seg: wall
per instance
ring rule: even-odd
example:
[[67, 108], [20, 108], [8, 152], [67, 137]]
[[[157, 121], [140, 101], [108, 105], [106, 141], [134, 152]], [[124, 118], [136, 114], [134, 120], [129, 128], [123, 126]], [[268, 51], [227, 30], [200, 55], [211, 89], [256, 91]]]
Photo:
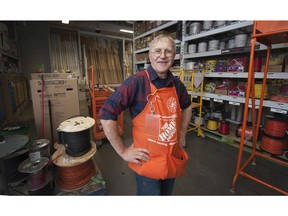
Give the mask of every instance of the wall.
[[21, 22], [17, 22], [18, 44], [19, 49], [20, 53], [21, 65], [22, 72], [29, 81], [31, 77], [30, 73], [39, 71], [46, 72], [51, 72], [50, 60], [49, 55], [49, 32], [48, 23], [44, 21], [25, 21]]

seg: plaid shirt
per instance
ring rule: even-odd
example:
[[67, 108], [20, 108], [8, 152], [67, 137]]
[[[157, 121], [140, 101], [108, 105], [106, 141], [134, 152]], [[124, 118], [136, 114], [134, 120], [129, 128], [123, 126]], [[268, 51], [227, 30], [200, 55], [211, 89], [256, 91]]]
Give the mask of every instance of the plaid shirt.
[[[130, 113], [132, 119], [142, 112], [145, 107], [147, 103], [147, 95], [151, 93], [150, 87], [150, 83], [145, 71], [142, 71], [126, 79], [122, 85], [106, 100], [99, 113], [100, 119], [109, 120], [117, 120], [117, 116], [125, 109], [129, 107]], [[156, 87], [158, 89], [166, 87], [173, 87], [173, 82], [176, 90], [180, 105], [181, 109], [185, 109], [189, 107], [191, 103], [190, 97], [188, 94], [184, 84], [169, 71], [166, 79], [160, 79], [151, 65], [148, 69], [149, 76], [151, 81]]]

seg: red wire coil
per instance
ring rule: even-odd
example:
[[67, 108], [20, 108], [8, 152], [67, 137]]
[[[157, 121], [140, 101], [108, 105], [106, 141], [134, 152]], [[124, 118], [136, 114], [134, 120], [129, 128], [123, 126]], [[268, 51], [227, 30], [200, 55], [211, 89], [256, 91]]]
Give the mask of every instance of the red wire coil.
[[44, 171], [42, 169], [40, 172], [32, 173], [29, 175], [29, 180], [28, 178], [29, 184], [31, 187], [32, 188], [38, 188], [44, 184], [46, 179], [46, 176]]
[[288, 122], [283, 121], [279, 121], [271, 118], [267, 118], [266, 125], [265, 124], [264, 132], [269, 135], [277, 137], [284, 137], [286, 135], [286, 131], [288, 128]]
[[79, 165], [71, 167], [58, 167], [56, 179], [56, 184], [60, 189], [67, 190], [73, 190], [78, 189], [90, 182], [91, 178], [96, 174], [96, 169], [94, 163], [92, 159], [89, 160]]
[[277, 155], [282, 155], [283, 153], [284, 140], [285, 141], [287, 140], [279, 139], [275, 139], [267, 136], [263, 136], [262, 138], [261, 149], [272, 154]]

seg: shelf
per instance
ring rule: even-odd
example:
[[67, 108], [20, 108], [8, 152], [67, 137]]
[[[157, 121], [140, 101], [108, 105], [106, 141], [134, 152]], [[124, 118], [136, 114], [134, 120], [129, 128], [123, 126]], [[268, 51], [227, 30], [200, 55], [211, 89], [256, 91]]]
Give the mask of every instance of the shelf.
[[[211, 51], [197, 53], [189, 54], [184, 54], [184, 58], [186, 59], [191, 58], [196, 58], [214, 56], [227, 55], [232, 54], [249, 53], [250, 51], [250, 47], [236, 47], [238, 48], [227, 49]], [[282, 43], [280, 44], [276, 44], [272, 45], [272, 49], [279, 49], [288, 48], [288, 43]], [[266, 46], [262, 44], [258, 44], [260, 45], [256, 45], [255, 49], [256, 53], [258, 51], [263, 51], [267, 50], [267, 46]]]
[[144, 37], [153, 33], [161, 30], [176, 24], [179, 22], [177, 21], [173, 21], [166, 23], [157, 27], [146, 32], [137, 36], [134, 38], [135, 40], [140, 38]]
[[18, 60], [20, 59], [16, 56], [5, 51], [1, 49], [0, 50], [0, 54], [1, 54], [10, 58], [17, 60]]
[[133, 53], [138, 54], [136, 53], [148, 52], [149, 51], [149, 47], [144, 48], [139, 50], [137, 50]]
[[201, 32], [198, 34], [193, 35], [184, 37], [183, 41], [185, 42], [198, 39], [201, 38], [214, 35], [217, 34], [226, 32], [249, 26], [252, 26], [254, 22], [255, 21], [241, 21], [239, 22], [230, 24], [223, 27], [218, 27], [220, 28], [213, 29], [203, 32]]
[[[203, 100], [207, 100], [214, 99], [215, 102], [222, 102], [227, 101], [232, 102], [230, 103], [236, 105], [239, 103], [245, 103], [245, 97], [241, 97], [225, 95], [215, 94], [211, 93], [203, 92], [203, 97], [202, 95]], [[284, 110], [282, 111], [288, 110], [288, 103], [285, 103], [268, 100], [264, 100], [263, 102], [263, 106], [266, 107], [276, 109], [278, 109], [278, 112], [280, 112], [280, 110]], [[260, 99], [256, 99], [255, 102], [256, 109], [258, 105], [259, 106]], [[198, 92], [194, 92], [193, 94], [194, 98], [195, 96], [199, 97], [200, 95], [200, 93]], [[249, 103], [250, 106], [252, 103], [250, 98]], [[191, 91], [187, 92], [191, 95]], [[277, 110], [273, 111], [276, 112], [277, 112]]]
[[[209, 72], [207, 73], [208, 72], [204, 73], [204, 77], [219, 78], [248, 78], [248, 72]], [[268, 72], [267, 75], [267, 79], [288, 79], [288, 73], [284, 72]], [[263, 79], [264, 73], [262, 72], [255, 72], [253, 76], [257, 79]]]

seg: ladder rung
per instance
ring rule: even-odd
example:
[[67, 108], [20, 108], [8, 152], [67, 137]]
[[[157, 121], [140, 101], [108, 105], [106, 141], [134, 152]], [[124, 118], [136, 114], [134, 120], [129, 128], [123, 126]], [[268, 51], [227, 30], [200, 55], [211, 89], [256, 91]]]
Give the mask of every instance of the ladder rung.
[[194, 103], [192, 103], [192, 108], [195, 108], [200, 107], [200, 104]]

